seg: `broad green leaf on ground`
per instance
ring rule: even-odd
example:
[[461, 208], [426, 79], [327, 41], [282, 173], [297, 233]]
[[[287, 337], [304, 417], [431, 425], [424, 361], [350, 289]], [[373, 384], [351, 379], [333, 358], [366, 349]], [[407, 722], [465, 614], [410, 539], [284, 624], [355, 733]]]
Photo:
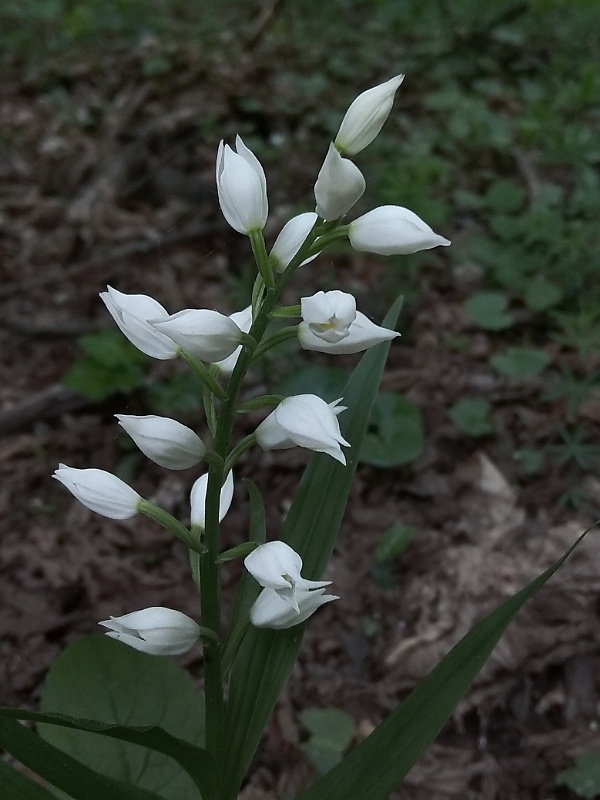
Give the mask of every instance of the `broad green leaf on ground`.
[[581, 755], [574, 766], [559, 773], [556, 779], [557, 785], [566, 785], [577, 795], [585, 800], [592, 800], [600, 795], [600, 753], [596, 752], [588, 752]]
[[5, 796], [11, 800], [55, 800], [55, 795], [50, 792], [40, 784], [34, 781], [7, 763], [0, 760], [0, 787], [5, 794]]
[[[203, 703], [188, 673], [170, 659], [153, 657], [136, 651], [102, 635], [95, 635], [78, 641], [64, 652], [52, 665], [42, 695], [41, 712], [55, 712], [125, 726], [156, 726], [192, 745], [202, 746]], [[112, 777], [155, 792], [167, 800], [197, 800], [198, 791], [190, 777], [179, 764], [163, 752], [153, 752], [129, 742], [63, 727], [40, 725], [40, 733], [48, 741], [94, 769]], [[194, 763], [194, 752], [199, 748], [190, 748], [190, 761]], [[170, 742], [172, 752], [176, 752], [176, 742]], [[203, 754], [200, 750], [195, 761]]]
[[489, 361], [493, 367], [504, 374], [514, 377], [525, 377], [537, 375], [547, 367], [551, 360], [550, 356], [544, 351], [539, 349], [519, 348], [509, 348], [506, 352], [492, 356]]
[[465, 308], [471, 320], [485, 330], [502, 330], [511, 326], [513, 321], [512, 317], [508, 312], [508, 297], [503, 292], [482, 292], [474, 295], [464, 302]]
[[466, 434], [473, 436], [482, 436], [492, 432], [493, 429], [488, 417], [491, 409], [491, 404], [485, 398], [464, 398], [453, 405], [447, 413], [457, 427]]
[[333, 769], [314, 783], [312, 787], [298, 796], [298, 800], [386, 800], [435, 738], [488, 658], [507, 627], [527, 600], [555, 573], [586, 535], [586, 530], [558, 561], [527, 586], [504, 602], [495, 610], [474, 626], [416, 688], [403, 703], [378, 726], [373, 733], [352, 751]]
[[352, 740], [354, 729], [354, 720], [344, 711], [334, 708], [315, 708], [303, 710], [299, 715], [303, 726], [310, 734], [309, 740], [302, 745], [303, 750], [319, 774], [324, 774], [341, 760], [342, 755]]
[[[304, 563], [303, 575], [309, 579], [316, 579], [321, 576], [328, 562], [341, 524], [369, 417], [389, 348], [389, 343], [383, 343], [373, 348], [362, 357], [343, 394], [343, 404], [349, 408], [339, 416], [342, 433], [352, 446], [346, 450], [347, 463], [345, 467], [323, 454], [314, 454], [300, 483], [279, 538], [287, 542], [302, 556]], [[223, 800], [235, 800], [242, 780], [247, 771], [267, 720], [295, 663], [302, 639], [303, 624], [283, 631], [272, 631], [249, 628], [233, 666], [225, 724], [225, 737], [229, 744], [228, 756], [223, 773], [225, 777]], [[395, 326], [403, 302], [400, 298], [392, 307], [383, 324], [391, 328]]]
[[93, 770], [76, 759], [48, 743], [38, 735], [15, 720], [0, 716], [0, 750], [4, 750], [53, 786], [66, 793], [76, 800], [150, 800], [160, 800], [159, 796], [146, 790], [127, 785], [122, 782], [106, 776]]
[[380, 467], [394, 467], [409, 463], [420, 456], [425, 442], [420, 409], [411, 401], [400, 395], [389, 393], [382, 393], [375, 398], [360, 456], [361, 462]]

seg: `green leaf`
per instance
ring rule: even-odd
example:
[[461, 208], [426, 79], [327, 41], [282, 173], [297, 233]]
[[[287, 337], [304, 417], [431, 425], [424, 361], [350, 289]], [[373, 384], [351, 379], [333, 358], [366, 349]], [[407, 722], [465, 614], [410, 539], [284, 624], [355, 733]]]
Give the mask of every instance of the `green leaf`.
[[507, 312], [508, 306], [508, 298], [504, 293], [498, 292], [483, 292], [474, 295], [467, 300], [464, 305], [469, 317], [478, 325], [483, 329], [496, 331], [505, 329], [511, 326], [513, 321], [512, 316]]
[[323, 774], [340, 761], [342, 754], [352, 740], [354, 729], [354, 720], [345, 712], [336, 708], [320, 709], [306, 709], [300, 713], [301, 722], [311, 735], [308, 741], [301, 746], [319, 774]]
[[559, 773], [556, 779], [557, 785], [566, 785], [576, 794], [586, 800], [592, 800], [600, 794], [600, 753], [594, 752], [583, 753], [578, 759], [575, 766]]
[[544, 370], [551, 360], [550, 356], [544, 351], [535, 349], [521, 348], [510, 348], [503, 353], [494, 355], [490, 359], [490, 364], [501, 373], [514, 377], [525, 377], [537, 375]]
[[494, 211], [501, 212], [513, 212], [518, 210], [524, 203], [526, 196], [526, 192], [524, 188], [516, 182], [506, 179], [498, 179], [493, 182], [484, 195], [484, 199], [487, 206]]
[[[131, 786], [96, 772], [61, 750], [49, 744], [38, 735], [13, 719], [0, 717], [0, 747], [10, 754], [49, 783], [77, 800], [140, 800], [160, 800], [157, 795], [148, 791]], [[25, 719], [27, 712], [21, 712]]]
[[276, 393], [288, 396], [296, 394], [309, 393], [315, 394], [327, 401], [331, 402], [341, 397], [344, 391], [350, 374], [345, 370], [337, 368], [330, 368], [315, 366], [310, 366], [298, 370], [287, 376], [276, 385]]
[[42, 785], [34, 781], [7, 763], [0, 760], [0, 785], [7, 796], [12, 800], [56, 800], [56, 796], [43, 787]]
[[491, 408], [491, 404], [483, 398], [466, 398], [455, 403], [448, 412], [448, 414], [456, 426], [465, 433], [472, 436], [481, 436], [491, 433], [493, 429], [488, 418]]
[[390, 393], [382, 393], [377, 396], [373, 405], [366, 435], [360, 457], [361, 462], [380, 467], [394, 467], [408, 463], [419, 457], [424, 447], [424, 437], [421, 412], [408, 398]]
[[386, 800], [435, 738], [486, 661], [509, 624], [523, 605], [555, 573], [586, 535], [586, 530], [558, 561], [527, 586], [504, 602], [494, 611], [474, 626], [418, 686], [401, 705], [380, 724], [371, 735], [346, 756], [336, 767], [315, 782], [311, 788], [298, 796], [297, 800], [347, 800], [350, 796], [354, 800]]
[[40, 734], [48, 741], [92, 768], [109, 776], [156, 792], [168, 800], [196, 799], [199, 793], [188, 771], [200, 785], [208, 779], [214, 769], [211, 758], [200, 746], [203, 740], [203, 703], [189, 675], [172, 661], [143, 654], [102, 635], [95, 635], [78, 641], [61, 654], [51, 667], [42, 695], [41, 712], [59, 711], [72, 717], [98, 720], [98, 735], [80, 730], [94, 730], [93, 723], [68, 726], [40, 726]]
[[527, 307], [534, 311], [545, 311], [555, 306], [561, 301], [563, 294], [561, 289], [555, 284], [542, 275], [538, 275], [526, 284], [524, 298]]
[[[299, 552], [304, 561], [303, 574], [310, 579], [317, 579], [323, 572], [328, 562], [340, 527], [372, 406], [390, 344], [382, 343], [365, 353], [343, 393], [344, 403], [349, 408], [340, 417], [342, 433], [351, 443], [345, 467], [323, 454], [315, 454], [305, 471], [279, 537]], [[254, 754], [267, 720], [295, 663], [302, 639], [303, 624], [282, 631], [260, 630], [250, 626], [233, 666], [225, 724], [225, 738], [229, 745], [228, 759], [224, 771], [225, 781], [223, 800], [234, 800]], [[402, 303], [400, 299], [395, 303], [383, 323], [394, 329]]]

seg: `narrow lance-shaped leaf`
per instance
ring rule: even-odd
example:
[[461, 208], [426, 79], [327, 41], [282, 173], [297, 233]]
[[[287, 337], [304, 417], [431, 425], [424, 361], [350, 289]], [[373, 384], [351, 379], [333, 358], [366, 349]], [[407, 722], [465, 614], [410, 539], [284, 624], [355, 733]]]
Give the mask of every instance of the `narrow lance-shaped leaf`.
[[[348, 408], [340, 417], [343, 436], [351, 443], [346, 467], [334, 462], [328, 456], [320, 454], [313, 456], [303, 476], [279, 538], [291, 545], [302, 556], [304, 563], [303, 575], [310, 579], [318, 579], [327, 565], [341, 524], [369, 417], [389, 348], [389, 343], [382, 343], [365, 354], [348, 383], [343, 399]], [[249, 629], [237, 656], [232, 673], [226, 719], [226, 739], [229, 743], [228, 759], [224, 771], [223, 800], [233, 800], [250, 763], [267, 720], [296, 660], [302, 638], [303, 624], [283, 631]], [[395, 326], [403, 302], [400, 297], [391, 308], [384, 322], [390, 328]]]
[[386, 800], [435, 738], [486, 661], [509, 624], [527, 600], [531, 598], [560, 567], [586, 535], [586, 530], [558, 561], [527, 586], [508, 599], [473, 627], [395, 711], [378, 726], [373, 733], [350, 753], [335, 767], [298, 796], [297, 800], [346, 800], [351, 797], [355, 800]]
[[11, 800], [56, 800], [55, 795], [50, 792], [41, 785], [25, 775], [7, 763], [0, 760], [0, 786], [2, 789]]
[[134, 787], [100, 774], [45, 741], [15, 720], [6, 718], [0, 718], [0, 748], [4, 749], [18, 760], [52, 785], [70, 795], [77, 800], [105, 800], [109, 797], [113, 800], [160, 800], [159, 796], [151, 792]]

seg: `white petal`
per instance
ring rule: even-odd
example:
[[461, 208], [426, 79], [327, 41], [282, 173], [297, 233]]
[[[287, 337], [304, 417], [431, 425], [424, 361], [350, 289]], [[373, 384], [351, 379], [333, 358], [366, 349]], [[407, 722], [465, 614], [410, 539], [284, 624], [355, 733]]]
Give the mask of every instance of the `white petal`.
[[210, 363], [221, 360], [231, 355], [240, 343], [242, 332], [232, 319], [216, 311], [207, 309], [185, 309], [161, 321], [153, 321], [154, 328], [169, 337], [183, 349], [199, 359]]
[[344, 117], [335, 141], [336, 146], [345, 154], [353, 155], [359, 152], [372, 142], [381, 130], [390, 113], [394, 100], [395, 93], [404, 79], [404, 75], [398, 75], [384, 83], [362, 93], [351, 104]]
[[409, 254], [439, 246], [448, 246], [450, 241], [437, 234], [413, 212], [403, 207], [387, 205], [379, 207], [353, 221], [349, 226], [349, 242], [355, 250], [374, 253], [382, 255]]
[[[235, 322], [244, 333], [248, 333], [252, 324], [252, 307], [249, 306], [243, 310], [230, 315], [230, 319]], [[226, 358], [213, 363], [223, 375], [231, 375], [234, 369], [242, 349], [240, 345], [231, 355]]]
[[343, 158], [333, 144], [331, 144], [318, 176], [314, 189], [317, 214], [327, 221], [335, 220], [344, 216], [355, 204], [365, 191], [366, 185], [363, 175], [355, 164], [347, 159]]
[[238, 152], [221, 142], [218, 149], [216, 174], [218, 196], [222, 212], [229, 224], [240, 233], [246, 234], [253, 230], [261, 230], [265, 225], [268, 213], [268, 206], [264, 170], [254, 155], [237, 136], [236, 145]]
[[401, 335], [397, 332], [376, 325], [361, 312], [357, 312], [355, 320], [349, 328], [347, 337], [337, 342], [327, 343], [320, 337], [316, 336], [307, 323], [300, 323], [298, 331], [298, 337], [301, 347], [306, 350], [334, 354], [351, 354], [363, 351], [384, 341], [389, 341]]
[[[204, 474], [197, 479], [192, 487], [190, 498], [191, 508], [191, 524], [205, 529], [205, 510], [206, 496], [208, 481], [208, 474]], [[220, 494], [219, 511], [219, 521], [221, 521], [227, 513], [231, 505], [234, 489], [233, 471], [230, 471], [227, 475]]]
[[129, 295], [118, 291], [109, 285], [106, 292], [101, 292], [100, 296], [122, 333], [142, 352], [152, 357], [162, 360], [172, 359], [177, 353], [177, 347], [171, 339], [158, 331], [147, 321], [151, 319], [166, 319], [169, 315], [162, 305], [152, 298], [145, 295]]
[[168, 469], [179, 470], [189, 468], [198, 464], [206, 451], [206, 447], [200, 438], [190, 428], [175, 420], [154, 415], [137, 416], [116, 414], [121, 426], [131, 437], [139, 448], [146, 456], [159, 465]]
[[[314, 212], [307, 212], [294, 217], [285, 224], [278, 236], [274, 244], [270, 254], [271, 258], [276, 262], [276, 268], [280, 273], [289, 265], [308, 236], [317, 220], [317, 214]], [[313, 256], [301, 263], [305, 264], [317, 257]]]
[[340, 444], [350, 445], [341, 435], [336, 416], [325, 401], [314, 395], [298, 395], [282, 401], [274, 411], [275, 419], [286, 433], [288, 437], [298, 445], [315, 451], [327, 453], [342, 464], [346, 464], [346, 459], [340, 448]]
[[264, 588], [250, 610], [250, 619], [253, 625], [260, 628], [277, 629], [285, 629], [303, 622], [317, 610], [320, 606], [339, 598], [333, 595], [324, 595], [325, 589], [317, 589], [313, 591], [299, 590], [296, 594], [298, 605], [298, 611], [296, 611], [272, 589]]
[[58, 469], [54, 472], [53, 477], [63, 484], [81, 503], [91, 510], [112, 519], [129, 519], [138, 513], [138, 507], [142, 498], [133, 489], [112, 473], [97, 469], [77, 469], [60, 464]]

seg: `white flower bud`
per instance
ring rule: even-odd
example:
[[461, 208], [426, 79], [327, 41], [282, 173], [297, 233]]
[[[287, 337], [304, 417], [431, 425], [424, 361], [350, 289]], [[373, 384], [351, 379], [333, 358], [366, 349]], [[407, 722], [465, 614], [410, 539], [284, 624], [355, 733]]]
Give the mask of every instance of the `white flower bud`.
[[398, 75], [390, 80], [360, 94], [352, 103], [346, 112], [335, 140], [336, 147], [345, 155], [353, 155], [359, 152], [372, 142], [381, 130], [390, 113], [396, 91], [404, 79], [404, 75]]
[[384, 255], [409, 254], [442, 246], [450, 246], [450, 241], [437, 234], [413, 212], [403, 207], [388, 205], [377, 208], [360, 217], [349, 224], [349, 240], [352, 247], [356, 250]]
[[[252, 306], [248, 307], [239, 312], [232, 313], [229, 317], [240, 329], [243, 333], [248, 333], [252, 324]], [[222, 374], [230, 376], [234, 369], [242, 349], [241, 345], [235, 349], [233, 353], [225, 359], [213, 362]]]
[[[314, 212], [306, 212], [292, 218], [284, 225], [275, 242], [271, 251], [270, 256], [275, 262], [275, 267], [278, 272], [283, 272], [295, 256], [311, 231], [317, 219], [317, 214]], [[305, 260], [302, 264], [303, 265], [316, 258], [316, 255]]]
[[219, 203], [226, 220], [238, 233], [247, 234], [254, 230], [262, 230], [267, 222], [268, 210], [266, 180], [263, 168], [257, 158], [244, 144], [241, 138], [236, 136], [236, 151], [221, 141], [218, 149], [216, 165], [216, 178]]
[[174, 656], [188, 652], [198, 641], [201, 627], [189, 617], [181, 612], [163, 607], [151, 607], [99, 622], [98, 624], [109, 629], [105, 634], [139, 651], [153, 655]]
[[[205, 511], [206, 497], [208, 482], [208, 474], [204, 474], [195, 481], [192, 487], [190, 496], [191, 510], [191, 522], [193, 526], [197, 526], [203, 529], [205, 528]], [[234, 489], [233, 471], [229, 471], [226, 477], [220, 493], [219, 510], [219, 521], [221, 521], [227, 513], [231, 505]]]
[[108, 285], [107, 292], [101, 292], [100, 296], [122, 333], [142, 352], [152, 357], [162, 360], [174, 358], [177, 354], [177, 347], [173, 340], [156, 330], [148, 321], [166, 319], [169, 315], [162, 305], [152, 298], [145, 295], [130, 295], [122, 293]]
[[172, 339], [184, 350], [199, 359], [210, 363], [224, 359], [232, 354], [240, 343], [243, 333], [232, 319], [216, 311], [207, 309], [186, 309], [176, 313], [161, 321], [153, 321], [154, 327], [161, 333]]
[[326, 453], [345, 466], [346, 460], [340, 445], [351, 446], [341, 435], [337, 415], [345, 408], [337, 405], [339, 400], [329, 405], [317, 395], [304, 394], [289, 397], [283, 400], [271, 414], [260, 424], [255, 433], [257, 442], [265, 451], [300, 446], [318, 452]]
[[325, 220], [330, 221], [343, 217], [355, 204], [365, 191], [366, 184], [363, 175], [355, 164], [349, 160], [341, 156], [335, 146], [331, 144], [318, 176], [314, 189], [317, 214]]
[[137, 515], [141, 496], [119, 478], [111, 473], [97, 469], [77, 469], [60, 464], [58, 469], [54, 472], [53, 477], [63, 484], [81, 503], [91, 510], [104, 516], [114, 519], [127, 519]]
[[200, 438], [191, 429], [179, 422], [169, 418], [153, 415], [138, 416], [117, 414], [116, 416], [121, 426], [131, 437], [143, 454], [159, 465], [168, 469], [177, 470], [187, 469], [198, 464], [206, 451], [206, 447]]

